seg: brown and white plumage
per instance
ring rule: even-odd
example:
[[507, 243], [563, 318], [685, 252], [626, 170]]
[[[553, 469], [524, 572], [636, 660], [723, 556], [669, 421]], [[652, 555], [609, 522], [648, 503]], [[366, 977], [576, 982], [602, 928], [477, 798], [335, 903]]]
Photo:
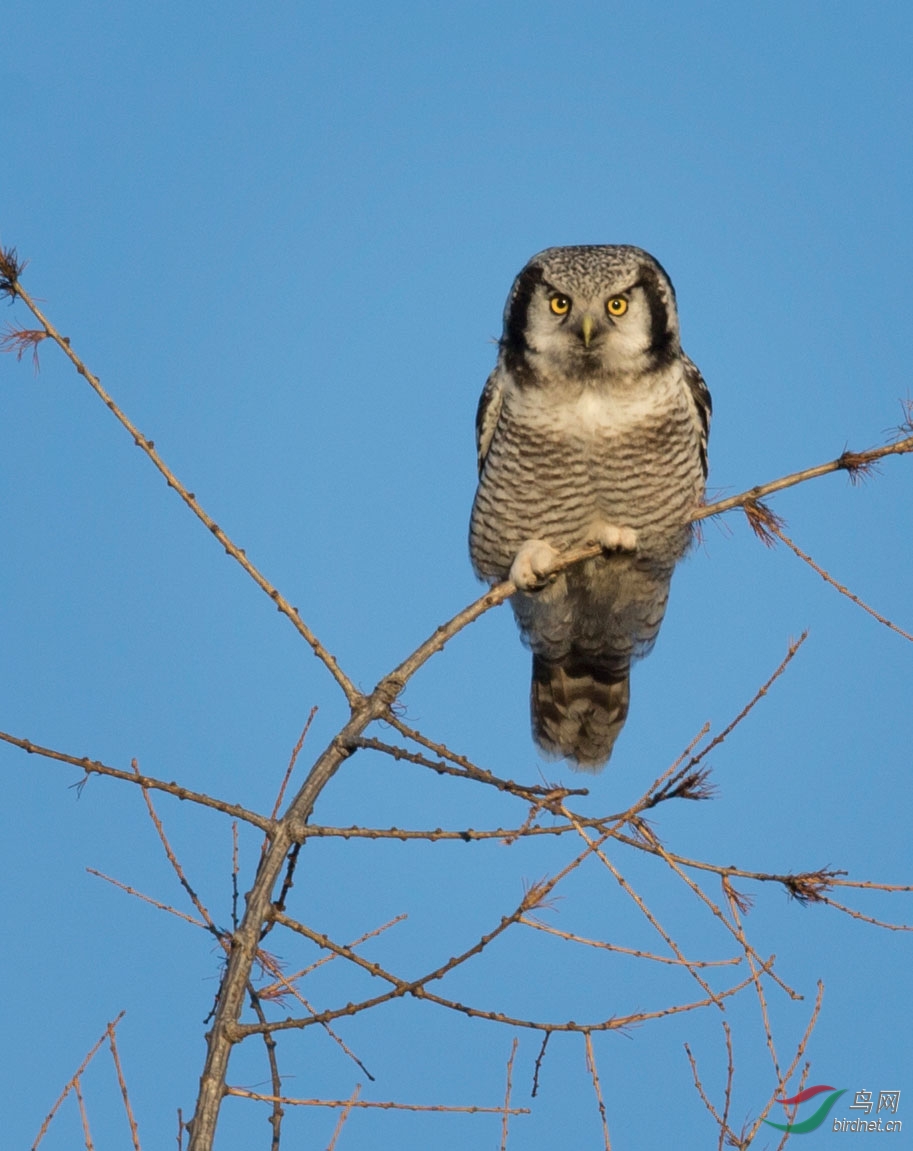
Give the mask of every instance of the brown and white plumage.
[[[480, 478], [470, 526], [470, 553], [476, 574], [492, 583], [510, 577], [520, 588], [511, 601], [522, 634], [533, 653], [531, 704], [534, 736], [543, 749], [587, 770], [599, 770], [608, 758], [628, 712], [630, 663], [652, 649], [665, 611], [672, 572], [691, 538], [690, 515], [703, 498], [711, 402], [700, 372], [681, 349], [674, 291], [665, 271], [650, 254], [631, 246], [583, 246], [549, 249], [534, 256], [516, 278], [506, 305], [498, 362], [481, 395], [476, 426]], [[603, 543], [604, 553], [545, 582], [540, 578], [554, 554], [591, 541]]]

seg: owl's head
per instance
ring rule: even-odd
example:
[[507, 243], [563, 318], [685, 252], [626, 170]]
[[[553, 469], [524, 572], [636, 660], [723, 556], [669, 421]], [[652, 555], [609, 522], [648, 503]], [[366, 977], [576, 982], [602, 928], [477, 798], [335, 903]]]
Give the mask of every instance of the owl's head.
[[558, 377], [637, 376], [661, 368], [681, 355], [679, 328], [674, 289], [664, 269], [650, 254], [636, 247], [615, 244], [548, 248], [534, 256], [517, 276], [506, 305], [501, 350], [506, 365], [518, 379]]

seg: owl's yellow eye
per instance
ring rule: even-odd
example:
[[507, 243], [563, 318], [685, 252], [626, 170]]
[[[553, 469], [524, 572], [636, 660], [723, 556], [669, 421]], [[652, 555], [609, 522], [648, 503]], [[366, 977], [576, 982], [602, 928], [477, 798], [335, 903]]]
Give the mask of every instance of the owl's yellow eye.
[[624, 315], [628, 308], [628, 301], [622, 296], [610, 298], [607, 302], [606, 308], [609, 315], [613, 317], [619, 317]]
[[566, 296], [560, 294], [556, 294], [551, 297], [549, 302], [552, 313], [557, 316], [562, 316], [567, 315], [570, 309], [571, 303], [570, 299]]

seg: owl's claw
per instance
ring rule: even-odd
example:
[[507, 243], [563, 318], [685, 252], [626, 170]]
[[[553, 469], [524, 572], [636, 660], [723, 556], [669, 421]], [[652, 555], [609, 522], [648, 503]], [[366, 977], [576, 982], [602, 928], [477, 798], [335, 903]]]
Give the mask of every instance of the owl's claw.
[[633, 528], [601, 522], [593, 526], [593, 542], [598, 543], [605, 551], [627, 551], [632, 552], [637, 549], [637, 533]]
[[559, 554], [546, 540], [534, 539], [523, 543], [517, 553], [511, 566], [508, 578], [519, 590], [528, 591], [539, 589], [549, 581], [549, 573]]

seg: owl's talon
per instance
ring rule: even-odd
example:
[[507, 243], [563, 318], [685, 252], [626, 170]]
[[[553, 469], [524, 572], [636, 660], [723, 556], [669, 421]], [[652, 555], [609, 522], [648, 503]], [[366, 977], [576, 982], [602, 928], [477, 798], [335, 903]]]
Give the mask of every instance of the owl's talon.
[[638, 542], [636, 532], [633, 528], [606, 523], [600, 523], [594, 526], [592, 542], [597, 543], [606, 551], [636, 551]]
[[519, 549], [511, 565], [508, 578], [522, 591], [532, 591], [543, 587], [549, 582], [550, 571], [560, 553], [545, 540], [528, 540]]

